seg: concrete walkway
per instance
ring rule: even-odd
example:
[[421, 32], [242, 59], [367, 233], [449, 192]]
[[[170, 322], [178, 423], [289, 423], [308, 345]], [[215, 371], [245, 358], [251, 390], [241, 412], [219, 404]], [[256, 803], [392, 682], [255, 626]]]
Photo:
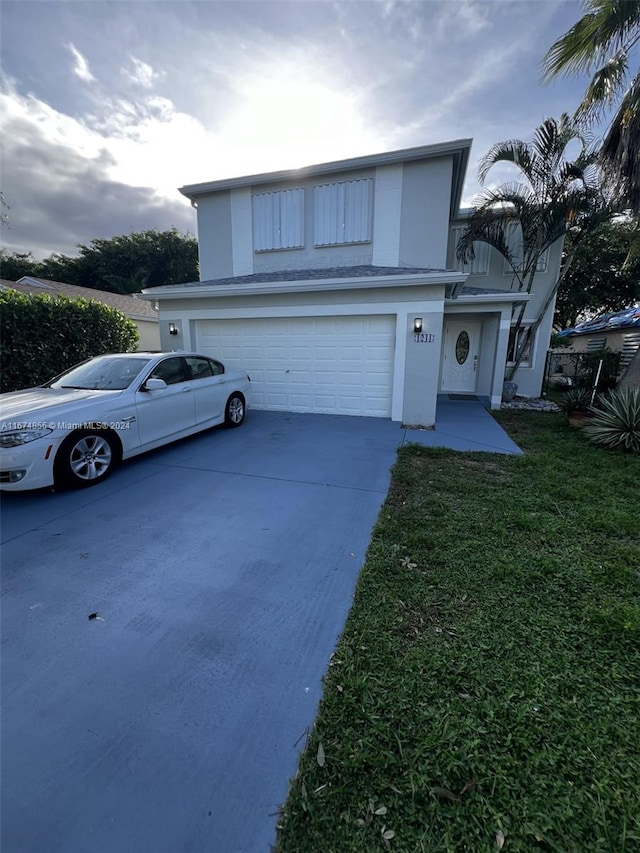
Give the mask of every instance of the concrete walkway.
[[404, 443], [413, 442], [432, 447], [443, 447], [460, 451], [489, 452], [521, 455], [522, 451], [509, 437], [486, 408], [486, 404], [478, 400], [450, 400], [445, 397], [440, 397], [437, 404], [436, 417], [436, 428], [432, 430], [405, 430]]
[[321, 696], [321, 679], [344, 623], [376, 518], [388, 488], [390, 470], [401, 442], [435, 438], [436, 443], [514, 452], [467, 408], [445, 410], [435, 432], [405, 431], [386, 420], [252, 412], [240, 430], [217, 429], [128, 463], [104, 484], [86, 491], [3, 495], [2, 522], [2, 852], [111, 853], [241, 853], [267, 853], [274, 839], [276, 817]]

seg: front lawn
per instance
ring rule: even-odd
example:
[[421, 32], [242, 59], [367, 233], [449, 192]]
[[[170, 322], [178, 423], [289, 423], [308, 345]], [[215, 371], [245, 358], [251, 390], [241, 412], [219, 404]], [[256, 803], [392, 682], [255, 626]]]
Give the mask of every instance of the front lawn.
[[350, 851], [542, 851], [622, 853], [640, 848], [640, 459], [592, 448], [560, 415], [508, 412], [499, 419], [527, 454], [523, 458], [404, 447], [394, 470], [390, 492], [378, 520], [345, 631], [331, 661], [315, 729], [311, 733], [280, 822], [279, 853], [346, 853]]

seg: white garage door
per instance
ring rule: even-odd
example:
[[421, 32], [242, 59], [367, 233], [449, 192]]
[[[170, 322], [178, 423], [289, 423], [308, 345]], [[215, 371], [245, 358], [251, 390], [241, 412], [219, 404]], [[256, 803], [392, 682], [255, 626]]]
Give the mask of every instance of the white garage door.
[[196, 346], [199, 351], [219, 359], [230, 366], [245, 368], [252, 378], [251, 406], [259, 409], [390, 417], [395, 333], [395, 316], [359, 316], [352, 317], [267, 318], [263, 319], [201, 320], [196, 323]]

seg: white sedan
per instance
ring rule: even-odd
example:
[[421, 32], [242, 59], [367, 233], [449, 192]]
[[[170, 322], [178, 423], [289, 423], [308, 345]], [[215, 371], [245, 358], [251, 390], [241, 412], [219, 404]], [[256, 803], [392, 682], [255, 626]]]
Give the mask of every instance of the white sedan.
[[200, 354], [183, 352], [161, 354], [141, 352], [98, 356], [74, 367], [42, 386], [0, 395], [0, 490], [26, 490], [54, 486], [89, 486], [105, 479], [118, 462], [222, 423], [232, 427], [241, 426], [245, 415], [250, 379], [246, 372], [226, 368], [218, 361]]

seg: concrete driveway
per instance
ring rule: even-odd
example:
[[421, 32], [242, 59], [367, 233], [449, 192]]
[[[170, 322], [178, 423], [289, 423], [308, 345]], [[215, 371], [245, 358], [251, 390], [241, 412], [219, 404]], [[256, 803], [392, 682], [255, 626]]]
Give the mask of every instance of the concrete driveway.
[[2, 851], [8, 853], [33, 851], [147, 853], [268, 851], [274, 840], [276, 813], [286, 794], [321, 694], [321, 678], [345, 620], [376, 516], [388, 489], [389, 471], [404, 435], [396, 423], [375, 419], [252, 412], [240, 430], [218, 429], [128, 463], [104, 484], [84, 492], [17, 494], [3, 496], [2, 671]]

